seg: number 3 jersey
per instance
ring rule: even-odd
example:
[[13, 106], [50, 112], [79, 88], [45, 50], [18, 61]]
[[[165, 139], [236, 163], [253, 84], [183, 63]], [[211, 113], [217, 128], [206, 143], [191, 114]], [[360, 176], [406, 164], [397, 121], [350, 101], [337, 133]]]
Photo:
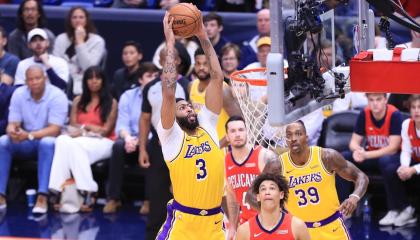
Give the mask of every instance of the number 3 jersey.
[[289, 152], [281, 154], [282, 173], [288, 181], [289, 185], [289, 197], [286, 206], [287, 210], [293, 215], [298, 217], [306, 222], [316, 222], [329, 217], [335, 213], [339, 207], [339, 202], [335, 186], [335, 174], [328, 171], [323, 164], [321, 157], [321, 148], [313, 145], [310, 149], [309, 161], [304, 166], [299, 166], [293, 163]]
[[261, 150], [261, 146], [259, 146], [251, 150], [246, 160], [242, 163], [238, 164], [234, 158], [231, 151], [226, 155], [225, 160], [226, 178], [228, 182], [232, 187], [235, 193], [236, 199], [240, 206], [241, 211], [240, 220], [241, 224], [245, 222], [249, 219], [258, 213], [250, 207], [250, 205], [245, 203], [245, 196], [249, 188], [256, 177], [260, 174], [260, 170], [258, 164], [258, 160], [259, 154]]
[[198, 120], [200, 124], [196, 131], [195, 135], [191, 136], [185, 133], [176, 122], [171, 129], [163, 129], [160, 121], [157, 130], [162, 146], [162, 150], [165, 161], [168, 167], [172, 184], [174, 199], [179, 203], [188, 207], [200, 209], [208, 209], [220, 207], [224, 191], [224, 178], [225, 180], [224, 157], [223, 152], [219, 149], [216, 127], [218, 116], [205, 108], [198, 114]]

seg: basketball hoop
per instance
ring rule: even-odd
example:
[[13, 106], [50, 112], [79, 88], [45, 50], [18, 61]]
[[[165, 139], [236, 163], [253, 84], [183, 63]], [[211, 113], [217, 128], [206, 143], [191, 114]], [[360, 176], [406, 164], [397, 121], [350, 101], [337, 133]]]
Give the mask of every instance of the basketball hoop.
[[235, 71], [230, 75], [231, 87], [240, 106], [247, 128], [248, 142], [252, 145], [257, 144], [266, 147], [268, 147], [278, 153], [283, 152], [286, 147], [285, 136], [285, 126], [275, 127], [269, 125], [268, 120], [267, 91], [267, 75], [266, 68], [253, 68], [255, 69], [250, 69]]

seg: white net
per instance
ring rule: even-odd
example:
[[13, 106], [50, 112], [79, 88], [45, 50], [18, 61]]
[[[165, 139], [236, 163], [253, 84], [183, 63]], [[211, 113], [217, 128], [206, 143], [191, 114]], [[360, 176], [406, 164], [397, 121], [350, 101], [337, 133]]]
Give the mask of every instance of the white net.
[[279, 153], [283, 152], [286, 147], [285, 138], [285, 126], [275, 127], [269, 125], [268, 120], [267, 93], [267, 78], [265, 69], [248, 69], [250, 70], [237, 71], [231, 75], [231, 86], [235, 96], [239, 104], [245, 120], [247, 128], [248, 142], [253, 145], [256, 144], [269, 148]]

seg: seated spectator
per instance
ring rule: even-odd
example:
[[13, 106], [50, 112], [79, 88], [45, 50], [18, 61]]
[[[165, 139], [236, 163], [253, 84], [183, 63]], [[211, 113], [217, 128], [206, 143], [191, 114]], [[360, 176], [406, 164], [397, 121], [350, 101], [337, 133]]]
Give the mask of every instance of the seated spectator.
[[270, 10], [268, 9], [261, 9], [257, 14], [257, 24], [256, 22], [258, 34], [248, 41], [243, 42], [243, 46], [241, 49], [241, 60], [239, 69], [243, 69], [245, 67], [249, 64], [257, 61], [257, 50], [258, 52], [257, 42], [260, 38], [266, 36], [270, 36]]
[[17, 14], [17, 24], [16, 28], [10, 33], [9, 38], [8, 51], [16, 56], [21, 59], [29, 58], [32, 54], [32, 50], [28, 47], [29, 41], [27, 38], [28, 34], [32, 29], [37, 28], [42, 28], [46, 33], [48, 37], [50, 45], [47, 52], [51, 52], [54, 44], [55, 36], [50, 30], [46, 28], [46, 17], [42, 5], [42, 1], [30, 0], [24, 0], [20, 2]]
[[43, 29], [35, 28], [28, 33], [28, 37], [29, 47], [33, 52], [33, 56], [20, 61], [17, 67], [14, 85], [21, 85], [25, 83], [25, 73], [28, 67], [35, 64], [41, 67], [44, 71], [48, 77], [49, 82], [55, 86], [61, 89], [66, 89], [67, 84], [69, 77], [69, 69], [67, 64], [65, 60], [61, 58], [48, 54], [47, 50], [50, 43], [46, 33]]
[[257, 61], [249, 64], [243, 69], [250, 69], [257, 68], [266, 67], [267, 57], [271, 50], [271, 38], [267, 36], [266, 36], [258, 39], [257, 44]]
[[234, 71], [238, 70], [239, 63], [240, 59], [240, 51], [239, 47], [235, 44], [231, 43], [227, 43], [226, 45], [222, 47], [220, 54], [221, 54], [221, 65], [224, 76], [224, 81], [229, 84], [230, 84], [230, 76]]
[[70, 125], [68, 128], [68, 134], [59, 136], [56, 142], [54, 157], [52, 164], [49, 188], [54, 193], [61, 192], [63, 183], [73, 176], [77, 189], [81, 191], [84, 198], [84, 203], [79, 211], [86, 212], [92, 211], [95, 201], [94, 196], [98, 189], [98, 184], [94, 181], [91, 169], [91, 164], [110, 157], [115, 137], [114, 130], [117, 113], [117, 103], [110, 94], [104, 72], [97, 66], [87, 68], [83, 76], [83, 90], [82, 95], [75, 98], [72, 105], [70, 116]]
[[[368, 170], [379, 169], [384, 182], [388, 208], [387, 214], [379, 221], [379, 225], [388, 225], [401, 224], [403, 220], [414, 219], [412, 208], [408, 203], [402, 182], [399, 178], [396, 172], [400, 164], [399, 156], [400, 156], [399, 150], [401, 142], [401, 113], [393, 106], [387, 103], [387, 98], [385, 93], [367, 93], [368, 102], [368, 106], [360, 112], [354, 130], [349, 146], [350, 151], [343, 152], [343, 156], [348, 160], [354, 163], [363, 170]], [[338, 192], [341, 198], [347, 197], [350, 189], [345, 185], [341, 179], [337, 179]], [[367, 146], [366, 150], [362, 143], [364, 138], [366, 138]]]
[[17, 156], [32, 159], [37, 158], [38, 164], [38, 196], [35, 206], [31, 212], [41, 214], [47, 213], [47, 206], [48, 187], [51, 165], [53, 158], [55, 141], [67, 117], [68, 107], [68, 102], [64, 93], [57, 88], [47, 83], [43, 70], [40, 66], [34, 65], [28, 68], [26, 72], [26, 85], [19, 88], [13, 93], [10, 105], [10, 110], [8, 120], [9, 122], [6, 131], [8, 135], [3, 135], [0, 139], [0, 209], [6, 207], [6, 189], [9, 176], [9, 172], [12, 162], [12, 158]]
[[14, 77], [19, 60], [16, 56], [5, 51], [5, 47], [7, 43], [7, 35], [3, 27], [0, 25], [0, 136], [5, 134], [6, 126], [7, 126], [8, 110], [11, 97], [15, 88], [13, 87]]
[[[2, 79], [0, 82], [0, 136], [4, 135], [6, 133], [6, 129], [8, 121], [8, 116], [10, 100], [15, 88], [14, 86]], [[1, 73], [0, 78], [2, 77], [3, 73], [2, 75]]]
[[227, 43], [229, 42], [221, 33], [223, 30], [223, 20], [221, 16], [216, 13], [212, 12], [203, 17], [203, 22], [208, 36], [215, 50], [216, 54], [220, 55], [221, 48]]
[[[401, 135], [402, 137], [402, 148], [400, 158], [400, 162], [401, 164], [397, 170], [397, 174], [402, 181], [406, 181], [415, 177], [420, 174], [420, 95], [410, 95], [409, 102], [411, 118], [404, 121], [402, 125]], [[406, 224], [415, 222], [416, 218], [402, 218], [402, 216], [412, 216], [414, 213], [414, 208], [407, 209], [408, 213], [399, 217], [394, 225], [398, 227]]]
[[5, 48], [8, 42], [7, 34], [5, 30], [1, 25], [0, 28], [0, 66], [1, 82], [3, 82], [9, 84], [13, 84], [14, 80], [14, 78], [19, 60], [16, 56], [8, 52], [7, 52]]
[[[121, 191], [123, 176], [123, 171], [124, 163], [129, 162], [133, 162], [137, 163], [140, 154], [138, 141], [139, 131], [139, 121], [141, 113], [141, 108], [143, 99], [143, 95], [142, 91], [145, 85], [158, 77], [158, 69], [152, 62], [144, 62], [139, 70], [138, 77], [139, 75], [138, 82], [140, 86], [126, 91], [122, 95], [118, 105], [118, 115], [115, 132], [118, 137], [113, 146], [112, 154], [110, 159], [107, 191], [108, 199], [107, 203], [103, 209], [103, 213], [115, 213], [121, 205]], [[148, 212], [148, 201], [145, 201], [144, 207], [141, 208], [141, 213], [144, 214]]]
[[112, 88], [113, 96], [118, 100], [123, 92], [129, 89], [132, 89], [138, 86], [138, 70], [140, 66], [140, 62], [143, 57], [142, 49], [139, 43], [134, 41], [125, 42], [122, 51], [122, 60], [124, 65], [125, 66], [115, 71], [112, 84]]
[[66, 32], [59, 35], [56, 40], [53, 51], [54, 55], [63, 58], [68, 63], [73, 86], [72, 93], [79, 96], [82, 92], [82, 79], [85, 70], [90, 67], [100, 65], [101, 62], [106, 54], [105, 43], [104, 39], [96, 33], [96, 29], [88, 11], [82, 7], [73, 7], [68, 14], [65, 21], [65, 26]]

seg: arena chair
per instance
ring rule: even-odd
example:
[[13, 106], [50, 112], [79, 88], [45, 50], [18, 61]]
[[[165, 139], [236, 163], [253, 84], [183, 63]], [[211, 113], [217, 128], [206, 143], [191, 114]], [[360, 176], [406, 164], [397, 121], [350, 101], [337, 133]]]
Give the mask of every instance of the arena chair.
[[343, 112], [335, 113], [325, 120], [323, 124], [319, 140], [318, 141], [318, 145], [322, 147], [335, 149], [340, 152], [348, 150], [349, 143], [352, 135], [354, 126], [356, 122], [359, 111], [345, 111]]

